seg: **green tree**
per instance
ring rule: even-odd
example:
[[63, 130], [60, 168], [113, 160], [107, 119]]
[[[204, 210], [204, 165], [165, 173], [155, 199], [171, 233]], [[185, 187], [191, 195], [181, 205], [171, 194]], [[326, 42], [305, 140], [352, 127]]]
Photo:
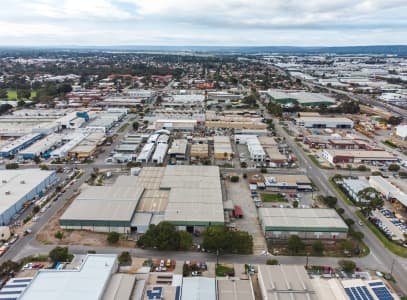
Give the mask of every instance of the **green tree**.
[[5, 168], [8, 169], [18, 169], [19, 167], [18, 163], [9, 163], [5, 165]]
[[356, 263], [354, 261], [348, 260], [341, 260], [337, 262], [339, 263], [338, 264], [343, 270], [344, 271], [348, 273], [353, 273], [356, 268]]
[[9, 104], [1, 104], [0, 107], [0, 115], [5, 113], [9, 111], [9, 110], [13, 108], [13, 106]]
[[291, 235], [288, 239], [287, 246], [288, 250], [296, 254], [299, 252], [304, 250], [305, 249], [305, 245], [298, 235]]
[[132, 263], [132, 259], [130, 253], [127, 251], [125, 251], [121, 253], [118, 258], [119, 264], [122, 266], [127, 265], [131, 265]]
[[300, 203], [296, 200], [294, 201], [293, 202], [293, 206], [294, 208], [298, 208], [299, 204]]
[[118, 243], [118, 242], [120, 238], [120, 234], [118, 232], [112, 231], [113, 232], [109, 232], [107, 236], [107, 242], [110, 244], [114, 244]]
[[398, 172], [400, 170], [400, 166], [396, 164], [391, 164], [388, 166], [388, 170], [391, 172]]
[[139, 127], [140, 123], [139, 125], [139, 122], [135, 121], [132, 123], [132, 127], [134, 131], [137, 131]]
[[174, 225], [168, 222], [163, 221], [157, 225], [151, 224], [149, 228], [145, 234], [138, 240], [138, 245], [143, 247], [152, 248], [157, 248], [160, 250], [175, 250], [179, 249], [180, 245], [180, 236]]
[[49, 256], [52, 262], [62, 262], [71, 261], [73, 257], [73, 255], [69, 253], [68, 247], [56, 247], [50, 251]]
[[328, 207], [333, 208], [336, 206], [337, 202], [337, 198], [332, 196], [319, 196], [320, 200], [328, 206]]
[[312, 245], [312, 250], [314, 254], [318, 255], [322, 255], [322, 254], [324, 250], [324, 244], [319, 240], [315, 241], [314, 241]]
[[193, 245], [193, 241], [192, 236], [191, 234], [185, 231], [179, 231], [178, 233], [180, 238], [180, 242], [179, 247], [180, 250], [187, 250], [191, 249], [192, 245]]
[[41, 158], [39, 156], [35, 155], [33, 158], [33, 161], [37, 164], [39, 164], [41, 162]]
[[24, 107], [25, 105], [25, 101], [21, 100], [18, 100], [17, 103], [17, 107]]
[[31, 91], [27, 89], [20, 89], [18, 90], [17, 91], [17, 99], [29, 99], [31, 96]]
[[336, 210], [338, 214], [342, 215], [344, 213], [344, 209], [340, 207], [339, 206]]
[[349, 226], [351, 226], [355, 224], [355, 221], [354, 220], [350, 218], [346, 218], [345, 220], [344, 218], [345, 223]]
[[40, 212], [41, 208], [40, 206], [36, 205], [33, 207], [33, 213], [36, 214], [36, 213]]
[[231, 182], [238, 182], [239, 180], [239, 176], [232, 176], [230, 179]]
[[253, 239], [251, 235], [244, 231], [231, 231], [224, 226], [218, 225], [214, 226], [209, 226], [203, 233], [203, 241], [202, 245], [204, 248], [214, 252], [219, 250], [222, 253], [229, 253], [248, 254], [252, 253], [253, 243]]
[[348, 252], [352, 251], [352, 250], [354, 246], [352, 241], [350, 240], [343, 240], [340, 244], [342, 251], [348, 251]]
[[0, 275], [3, 276], [7, 276], [11, 274], [12, 273], [18, 272], [20, 268], [20, 266], [18, 263], [11, 260], [7, 260], [0, 265]]
[[381, 194], [375, 189], [371, 187], [368, 187], [358, 192], [358, 197], [367, 201], [368, 202], [363, 202], [363, 211], [365, 215], [367, 215], [372, 211], [377, 209], [383, 206], [383, 200]]
[[62, 240], [64, 237], [64, 233], [61, 231], [57, 231], [54, 236], [56, 238], [60, 240]]
[[402, 117], [399, 117], [391, 116], [387, 121], [388, 124], [393, 125], [399, 125], [402, 121], [403, 120]]

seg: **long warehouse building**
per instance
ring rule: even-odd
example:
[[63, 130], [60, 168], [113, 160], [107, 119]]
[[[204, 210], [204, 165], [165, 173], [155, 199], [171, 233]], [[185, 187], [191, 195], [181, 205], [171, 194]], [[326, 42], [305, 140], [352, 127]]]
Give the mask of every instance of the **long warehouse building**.
[[12, 218], [23, 206], [27, 202], [41, 196], [45, 190], [57, 182], [58, 178], [55, 171], [47, 171], [36, 169], [25, 169], [23, 170], [0, 170], [0, 177], [1, 181], [0, 186], [0, 193], [1, 197], [0, 208], [0, 222], [1, 226], [9, 224]]

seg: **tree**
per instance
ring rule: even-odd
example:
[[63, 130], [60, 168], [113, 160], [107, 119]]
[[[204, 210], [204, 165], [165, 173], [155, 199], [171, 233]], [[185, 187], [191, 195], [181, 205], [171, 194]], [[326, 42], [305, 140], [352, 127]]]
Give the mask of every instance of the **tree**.
[[17, 107], [24, 107], [25, 105], [25, 101], [21, 100], [18, 100], [17, 103]]
[[354, 220], [350, 218], [346, 218], [345, 220], [344, 218], [345, 223], [349, 226], [351, 226], [355, 224], [355, 221]]
[[178, 231], [180, 239], [179, 248], [181, 250], [188, 250], [192, 247], [193, 243], [192, 236], [191, 234], [185, 231]]
[[239, 180], [239, 176], [232, 176], [230, 179], [231, 182], [238, 182]]
[[388, 170], [391, 172], [398, 172], [400, 170], [400, 166], [396, 164], [391, 164], [388, 166]]
[[108, 233], [107, 240], [109, 244], [114, 244], [118, 243], [118, 242], [120, 238], [120, 234], [114, 231]]
[[298, 208], [299, 204], [300, 203], [296, 200], [294, 201], [293, 202], [293, 206], [294, 208]]
[[140, 124], [138, 123], [140, 122], [134, 121], [132, 124], [133, 130], [136, 131], [138, 130]]
[[64, 237], [64, 233], [61, 231], [57, 231], [54, 236], [56, 238], [60, 240], [62, 240]]
[[351, 231], [350, 233], [353, 238], [359, 241], [362, 241], [364, 237], [364, 234], [362, 232], [356, 231]]
[[391, 116], [387, 121], [388, 124], [393, 125], [395, 126], [400, 124], [402, 121], [403, 120], [402, 117], [399, 117]]
[[41, 170], [49, 170], [49, 167], [45, 164], [40, 164], [39, 167]]
[[241, 162], [241, 168], [247, 168], [247, 163], [245, 162]]
[[262, 173], [267, 173], [267, 168], [263, 167], [260, 169], [261, 174]]
[[312, 250], [314, 254], [319, 255], [321, 255], [323, 253], [324, 249], [324, 245], [320, 240], [316, 240], [318, 241], [313, 242], [312, 246]]
[[42, 161], [41, 160], [39, 156], [36, 155], [33, 157], [33, 161], [37, 164], [38, 164]]
[[277, 259], [268, 259], [266, 262], [267, 265], [278, 265], [279, 263]]
[[69, 253], [68, 247], [56, 247], [50, 251], [49, 256], [52, 262], [62, 262], [71, 261], [73, 257], [73, 255]]
[[288, 238], [287, 247], [291, 252], [298, 254], [297, 253], [305, 249], [305, 245], [298, 235], [292, 235]]
[[41, 207], [37, 205], [36, 204], [33, 208], [33, 212], [34, 214], [38, 213], [41, 209]]
[[0, 107], [0, 115], [5, 113], [14, 107], [11, 106], [13, 105], [7, 104], [1, 104]]
[[7, 99], [8, 97], [8, 93], [6, 89], [0, 89], [0, 99]]
[[333, 208], [336, 206], [337, 202], [337, 198], [332, 196], [320, 196], [320, 200], [328, 206], [328, 207]]
[[366, 215], [367, 215], [372, 211], [383, 206], [383, 200], [381, 194], [375, 189], [371, 187], [368, 187], [358, 192], [358, 198], [366, 200], [363, 204], [363, 210], [365, 214]]
[[343, 251], [345, 252], [345, 251], [349, 252], [352, 251], [352, 250], [354, 246], [353, 242], [350, 240], [343, 240], [340, 245]]
[[342, 268], [344, 272], [348, 273], [352, 273], [355, 269], [356, 267], [356, 263], [354, 261], [348, 260], [340, 260], [339, 262], [338, 260], [338, 265]]
[[207, 227], [203, 234], [203, 241], [202, 245], [204, 248], [214, 252], [217, 251], [225, 253], [229, 253], [248, 254], [252, 253], [253, 243], [253, 239], [251, 235], [244, 231], [231, 231], [224, 226], [218, 225]]
[[340, 207], [339, 206], [336, 210], [338, 214], [342, 215], [344, 213], [344, 209]]
[[130, 253], [127, 251], [125, 251], [121, 253], [118, 258], [119, 264], [122, 266], [127, 265], [131, 265], [132, 263], [132, 259]]
[[180, 245], [180, 236], [174, 225], [168, 222], [159, 222], [158, 226], [151, 223], [147, 231], [138, 241], [138, 245], [142, 247], [153, 248], [157, 248], [160, 250], [175, 250], [179, 249]]
[[7, 260], [0, 265], [0, 275], [3, 276], [7, 276], [11, 274], [12, 273], [18, 272], [20, 268], [20, 266], [18, 263], [11, 260]]
[[357, 170], [363, 172], [363, 171], [367, 171], [368, 169], [365, 165], [362, 165], [358, 166]]
[[17, 99], [29, 99], [31, 96], [31, 91], [28, 89], [20, 89], [18, 90], [17, 91]]

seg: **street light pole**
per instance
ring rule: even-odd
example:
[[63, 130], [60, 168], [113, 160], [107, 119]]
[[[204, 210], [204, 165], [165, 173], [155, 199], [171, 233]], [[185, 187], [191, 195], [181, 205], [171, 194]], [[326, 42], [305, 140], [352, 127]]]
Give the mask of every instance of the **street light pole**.
[[391, 268], [390, 275], [393, 276], [392, 274], [393, 272], [395, 261], [394, 257], [392, 263]]
[[308, 269], [309, 255], [308, 251], [306, 254], [306, 269]]

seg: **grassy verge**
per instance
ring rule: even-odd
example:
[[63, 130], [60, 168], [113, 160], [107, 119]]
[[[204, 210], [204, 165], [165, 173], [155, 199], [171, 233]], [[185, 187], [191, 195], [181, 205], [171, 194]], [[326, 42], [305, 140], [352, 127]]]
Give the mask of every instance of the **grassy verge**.
[[398, 146], [389, 140], [387, 140], [381, 143], [383, 144], [390, 147], [394, 149], [394, 148], [398, 148], [396, 147]]
[[[8, 90], [7, 93], [7, 98], [1, 100], [18, 100], [17, 97], [17, 91], [15, 90]], [[31, 95], [30, 99], [33, 99], [36, 95], [37, 94], [36, 91], [31, 91]], [[21, 99], [24, 100], [30, 100], [28, 99]]]
[[360, 211], [357, 211], [356, 214], [367, 226], [373, 233], [382, 243], [386, 248], [395, 254], [399, 256], [407, 258], [407, 248], [405, 248], [401, 246], [394, 243], [386, 238], [380, 231], [377, 227], [368, 220], [365, 217]]
[[129, 125], [129, 123], [126, 123], [122, 126], [121, 126], [117, 132], [119, 133], [123, 133], [127, 128]]
[[217, 277], [224, 277], [225, 275], [225, 273], [234, 273], [234, 269], [230, 267], [219, 264], [219, 265], [216, 266], [216, 270], [215, 272]]
[[317, 159], [316, 159], [314, 155], [308, 155], [308, 156], [314, 164], [318, 167], [322, 169], [326, 169], [330, 170], [334, 169], [333, 167], [329, 167], [327, 166], [321, 165]]
[[343, 200], [349, 205], [354, 206], [354, 204], [342, 190], [333, 180], [334, 179], [330, 178], [329, 181], [332, 186], [340, 195]]
[[260, 195], [262, 202], [288, 202], [286, 198], [283, 195], [279, 194], [269, 194], [261, 193]]

